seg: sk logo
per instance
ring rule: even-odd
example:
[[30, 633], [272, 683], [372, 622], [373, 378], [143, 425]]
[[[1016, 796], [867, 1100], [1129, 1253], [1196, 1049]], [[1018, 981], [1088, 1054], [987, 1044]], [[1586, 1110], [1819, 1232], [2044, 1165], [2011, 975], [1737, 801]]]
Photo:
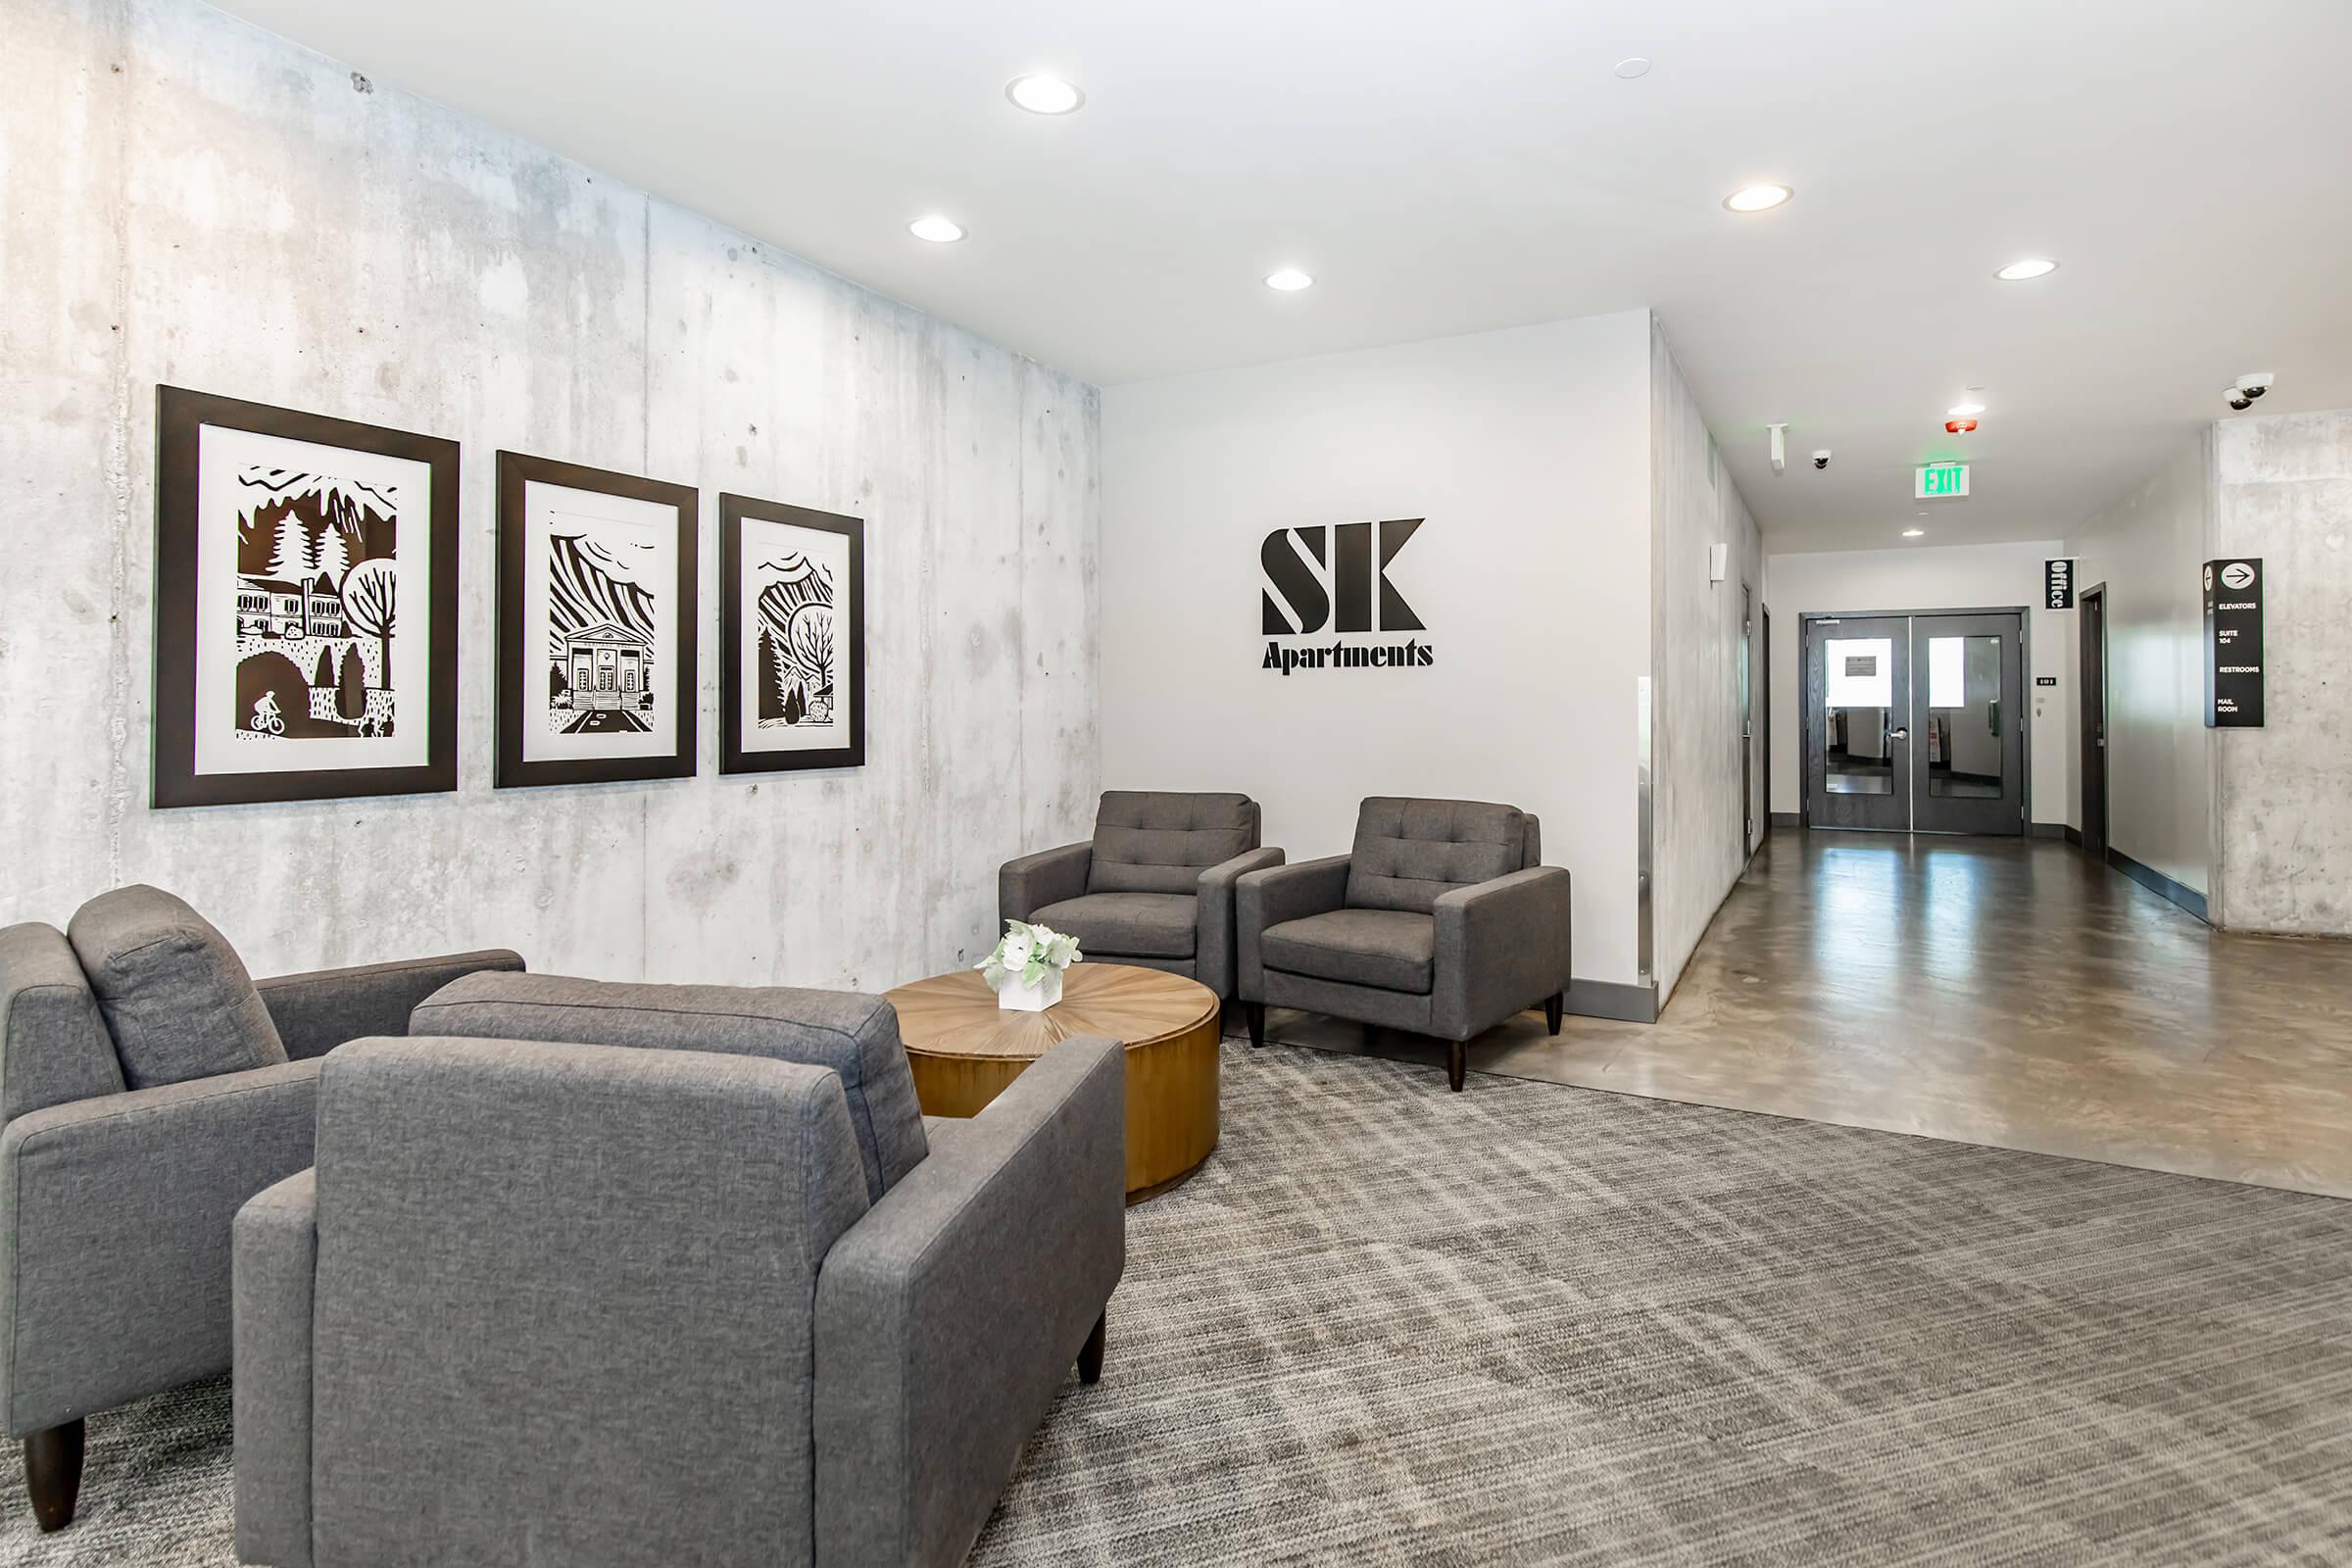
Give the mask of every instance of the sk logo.
[[[1378, 561], [1373, 560], [1373, 522], [1273, 530], [1260, 547], [1266, 589], [1262, 596], [1262, 632], [1269, 636], [1313, 634], [1329, 624], [1336, 633], [1425, 630], [1424, 623], [1388, 579], [1387, 568], [1425, 519], [1391, 519], [1378, 523]], [[1376, 585], [1379, 621], [1372, 615]]]

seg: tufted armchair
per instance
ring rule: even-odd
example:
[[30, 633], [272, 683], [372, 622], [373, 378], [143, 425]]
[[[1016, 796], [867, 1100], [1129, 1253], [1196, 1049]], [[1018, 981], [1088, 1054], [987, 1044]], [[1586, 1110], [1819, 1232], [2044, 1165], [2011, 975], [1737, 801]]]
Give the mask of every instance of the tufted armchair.
[[522, 968], [518, 956], [500, 949], [254, 981], [226, 938], [175, 896], [137, 885], [103, 894], [84, 905], [65, 930], [33, 921], [0, 929], [0, 1412], [8, 1435], [23, 1439], [27, 1492], [41, 1531], [71, 1523], [81, 1480], [87, 1416], [230, 1367], [230, 1220], [247, 1199], [312, 1162], [315, 1101], [321, 1056], [355, 1035], [403, 1034], [415, 1003], [462, 974]]
[[1542, 1001], [1551, 1034], [1559, 1033], [1570, 971], [1570, 873], [1541, 864], [1538, 817], [1509, 806], [1442, 800], [1370, 798], [1362, 802], [1351, 854], [1246, 873], [1237, 883], [1238, 981], [1254, 1046], [1263, 1046], [1266, 1005], [1286, 1005], [1440, 1038], [1449, 1042], [1449, 1087], [1463, 1088], [1469, 1038]]
[[1260, 813], [1256, 802], [1242, 794], [1107, 791], [1102, 798], [1093, 839], [1006, 861], [1000, 872], [1000, 917], [1039, 922], [1078, 937], [1087, 958], [1157, 969], [1196, 979], [1225, 1001], [1235, 996], [1234, 887], [1243, 873], [1283, 864], [1283, 851], [1259, 847]]

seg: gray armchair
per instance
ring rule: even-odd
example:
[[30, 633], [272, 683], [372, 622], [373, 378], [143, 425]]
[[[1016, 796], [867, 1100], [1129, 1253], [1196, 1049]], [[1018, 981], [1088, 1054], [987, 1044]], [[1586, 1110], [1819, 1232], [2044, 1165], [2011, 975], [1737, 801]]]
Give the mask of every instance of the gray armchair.
[[1000, 918], [1038, 922], [1076, 936], [1089, 959], [1157, 969], [1196, 979], [1225, 1001], [1236, 996], [1235, 884], [1244, 873], [1283, 864], [1283, 851], [1260, 847], [1260, 810], [1254, 800], [1240, 794], [1107, 791], [1102, 796], [1094, 839], [1037, 853], [1006, 862], [1000, 872]]
[[[836, 1068], [777, 1058], [811, 1044], [787, 1018], [798, 992], [737, 992], [754, 1005], [721, 1016], [670, 1009], [686, 987], [605, 987], [580, 1009], [616, 1002], [625, 1047], [452, 1039], [360, 1042], [332, 1054], [319, 1080], [318, 1165], [258, 1196], [236, 1219], [234, 1463], [237, 1552], [242, 1561], [321, 1568], [380, 1563], [948, 1565], [965, 1555], [1075, 1360], [1084, 1383], [1101, 1376], [1105, 1303], [1123, 1266], [1124, 1051], [1112, 1042], [1078, 1038], [1056, 1045], [976, 1118], [932, 1125], [923, 1151], [872, 1200], [862, 1121], [898, 1114], [875, 1054], [841, 1037], [831, 1047], [875, 1066], [857, 1095]], [[478, 989], [433, 1014], [489, 1029], [507, 1002]], [[679, 1037], [719, 1030], [716, 1049], [665, 1050], [642, 1044], [665, 1012]], [[569, 1004], [542, 993], [507, 999], [541, 1015]], [[880, 1031], [834, 1012], [815, 1033]]]
[[1263, 1046], [1267, 1005], [1291, 1006], [1439, 1038], [1449, 1042], [1448, 1086], [1463, 1089], [1469, 1038], [1542, 1001], [1551, 1034], [1559, 1033], [1570, 975], [1570, 873], [1541, 864], [1538, 817], [1504, 805], [1372, 797], [1362, 803], [1351, 854], [1245, 874], [1237, 884], [1239, 985], [1254, 1046]]
[[63, 932], [41, 922], [0, 929], [0, 1405], [10, 1437], [23, 1439], [27, 1489], [39, 1528], [55, 1531], [72, 1521], [81, 1479], [86, 1416], [186, 1382], [217, 1375], [230, 1366], [230, 1230], [235, 1211], [256, 1193], [311, 1163], [318, 1057], [356, 1033], [403, 1033], [411, 1006], [454, 977], [478, 969], [521, 967], [519, 956], [500, 951], [253, 981], [224, 938], [179, 900], [150, 887], [126, 887], [91, 900]]

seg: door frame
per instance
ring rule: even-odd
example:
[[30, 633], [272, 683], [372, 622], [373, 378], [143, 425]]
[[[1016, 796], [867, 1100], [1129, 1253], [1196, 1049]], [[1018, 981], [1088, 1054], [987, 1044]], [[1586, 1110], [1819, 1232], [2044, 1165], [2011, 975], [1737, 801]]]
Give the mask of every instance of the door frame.
[[1742, 797], [1742, 861], [1752, 855], [1756, 847], [1757, 806], [1755, 786], [1756, 682], [1755, 596], [1752, 587], [1743, 580], [1741, 584], [1743, 607], [1741, 632], [1742, 658], [1740, 702], [1742, 722], [1741, 749]]
[[[1882, 618], [1908, 618], [1936, 615], [2016, 614], [2019, 622], [2021, 672], [2026, 681], [2021, 743], [2022, 793], [2019, 837], [2032, 837], [2033, 774], [2032, 670], [2033, 606], [2014, 605], [1918, 608], [1902, 610], [1800, 612], [1797, 656], [1798, 699], [1798, 819], [1800, 827], [1810, 831], [1810, 773], [1811, 716], [1807, 677], [1815, 622], [1827, 620]], [[2104, 595], [2106, 586], [2103, 582], [2094, 590]]]
[[[2113, 747], [2095, 748], [2092, 741], [2091, 683], [2083, 678], [2083, 667], [2090, 645], [2090, 601], [2097, 600], [2099, 683], [2096, 698], [2100, 735], [2107, 736], [2110, 639], [2107, 633], [2109, 602], [2108, 584], [2103, 581], [2078, 594], [2078, 764], [2082, 785], [2082, 825], [2075, 832], [2080, 846], [2104, 859], [2112, 843], [2110, 764]], [[2088, 832], [2090, 785], [2093, 753], [2098, 753], [2096, 770], [2099, 782], [2099, 836], [2095, 846]]]
[[1757, 703], [1759, 741], [1756, 751], [1762, 760], [1761, 828], [1750, 847], [1750, 854], [1768, 839], [1773, 825], [1772, 799], [1771, 701], [1771, 613], [1767, 605], [1759, 605], [1761, 635], [1759, 677], [1762, 692]]

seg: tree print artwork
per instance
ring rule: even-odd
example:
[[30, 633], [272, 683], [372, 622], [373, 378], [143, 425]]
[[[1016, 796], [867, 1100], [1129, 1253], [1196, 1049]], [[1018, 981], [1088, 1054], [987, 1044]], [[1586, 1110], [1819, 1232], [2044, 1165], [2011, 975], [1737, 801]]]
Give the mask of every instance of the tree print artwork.
[[239, 740], [271, 742], [386, 736], [392, 733], [400, 502], [397, 488], [307, 471], [252, 464], [236, 472], [235, 734]]
[[[834, 617], [835, 586], [829, 571], [797, 551], [754, 564], [759, 590], [756, 603], [760, 634], [760, 700], [759, 727], [830, 727], [837, 708]], [[772, 703], [767, 689], [774, 682]]]

